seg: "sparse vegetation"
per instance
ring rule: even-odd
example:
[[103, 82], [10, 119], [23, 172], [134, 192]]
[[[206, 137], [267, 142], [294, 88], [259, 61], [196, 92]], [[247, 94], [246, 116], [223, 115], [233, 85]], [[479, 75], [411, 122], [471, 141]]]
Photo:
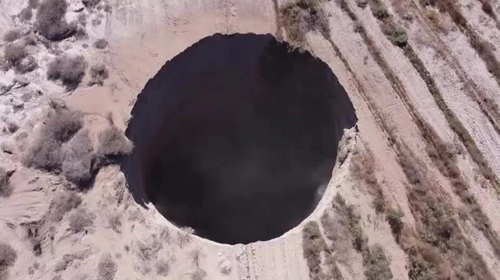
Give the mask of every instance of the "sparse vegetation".
[[10, 195], [12, 191], [11, 187], [10, 182], [11, 173], [7, 172], [4, 168], [0, 167], [0, 196], [6, 197]]
[[76, 209], [76, 211], [71, 214], [69, 218], [70, 224], [70, 230], [75, 233], [78, 233], [93, 225], [93, 221], [92, 220], [84, 211], [80, 209]]
[[86, 8], [93, 8], [97, 6], [101, 1], [102, 0], [82, 0], [82, 2]]
[[367, 257], [364, 258], [365, 274], [367, 280], [385, 280], [392, 279], [393, 275], [390, 269], [390, 262], [384, 252], [383, 247], [378, 244], [374, 244], [368, 252]]
[[386, 219], [389, 224], [391, 228], [391, 230], [397, 241], [401, 240], [400, 239], [401, 234], [404, 225], [402, 220], [403, 214], [402, 212], [391, 209], [392, 210], [389, 210], [386, 216]]
[[328, 21], [320, 5], [322, 1], [320, 0], [298, 0], [284, 5], [280, 10], [280, 23], [285, 29], [288, 40], [293, 47], [301, 50], [305, 48], [306, 42], [306, 34], [310, 31], [316, 31], [326, 37], [330, 37], [330, 30]]
[[321, 259], [322, 261], [321, 253], [326, 249], [326, 244], [321, 234], [318, 223], [314, 221], [311, 221], [306, 224], [302, 231], [302, 241], [303, 255], [306, 260], [309, 270], [309, 276], [313, 279], [323, 279], [324, 275], [321, 266]]
[[407, 45], [408, 37], [405, 29], [401, 27], [395, 27], [393, 31], [391, 33], [390, 40], [393, 44], [397, 46], [402, 47]]
[[118, 269], [116, 262], [113, 260], [111, 255], [109, 254], [103, 254], [100, 259], [98, 265], [98, 279], [101, 280], [113, 280]]
[[99, 39], [97, 40], [93, 43], [93, 47], [97, 49], [103, 49], [107, 47], [108, 45], [108, 41], [105, 39]]
[[4, 51], [4, 59], [7, 61], [8, 65], [9, 63], [8, 68], [14, 67], [20, 64], [23, 59], [28, 56], [28, 52], [23, 44], [16, 43], [12, 43], [5, 46]]
[[15, 250], [9, 245], [5, 243], [1, 242], [0, 243], [0, 279], [6, 279], [7, 271], [9, 267], [13, 266], [17, 259], [17, 254]]
[[121, 233], [122, 225], [122, 215], [118, 213], [111, 215], [108, 219], [108, 223], [111, 229], [118, 233]]
[[13, 29], [4, 34], [3, 40], [6, 42], [10, 43], [15, 41], [19, 39], [22, 35], [20, 31], [17, 29]]
[[23, 164], [28, 167], [33, 167], [35, 168], [58, 173], [61, 171], [63, 161], [63, 157], [61, 149], [62, 145], [70, 140], [83, 126], [83, 117], [81, 113], [70, 109], [66, 107], [58, 108], [51, 112], [45, 122], [45, 125], [41, 127], [39, 132], [25, 152], [21, 159]]
[[373, 1], [369, 3], [374, 3], [372, 6], [372, 11], [375, 17], [379, 19], [383, 19], [389, 17], [389, 12], [386, 6], [383, 4], [377, 1]]
[[88, 130], [84, 130], [77, 133], [68, 143], [63, 150], [62, 173], [68, 180], [78, 185], [82, 185], [87, 183], [92, 179], [92, 175], [93, 170], [92, 166], [95, 155], [92, 141], [89, 134]]
[[87, 64], [83, 56], [72, 56], [65, 55], [61, 56], [57, 56], [54, 60], [50, 62], [47, 71], [47, 75], [49, 79], [54, 80], [60, 80], [65, 85], [68, 90], [72, 90], [76, 88], [80, 83], [84, 77]]
[[67, 4], [66, 0], [43, 0], [39, 7], [37, 12], [37, 16], [35, 24], [35, 29], [43, 36], [49, 40], [54, 41], [59, 41], [67, 38], [73, 36], [76, 32], [76, 24], [68, 24], [65, 18], [65, 16], [68, 4]]
[[170, 266], [168, 262], [165, 260], [159, 260], [156, 264], [156, 271], [158, 275], [166, 277], [167, 276], [168, 276], [170, 270]]
[[25, 21], [30, 21], [32, 19], [33, 15], [32, 9], [29, 7], [25, 7], [27, 8], [22, 9], [19, 15], [20, 18]]
[[91, 75], [91, 79], [89, 83], [89, 85], [97, 85], [101, 86], [104, 84], [104, 80], [105, 80], [109, 77], [109, 73], [107, 68], [106, 67], [103, 63], [99, 63], [92, 66], [90, 70]]
[[66, 214], [73, 209], [76, 209], [80, 205], [82, 201], [79, 195], [74, 192], [64, 192], [59, 194], [53, 199], [50, 210], [52, 220], [55, 222], [61, 221]]
[[99, 133], [98, 138], [99, 143], [97, 150], [97, 155], [99, 159], [99, 164], [110, 164], [114, 162], [121, 157], [127, 155], [131, 153], [133, 149], [133, 144], [127, 139], [122, 131], [112, 124], [111, 126]]

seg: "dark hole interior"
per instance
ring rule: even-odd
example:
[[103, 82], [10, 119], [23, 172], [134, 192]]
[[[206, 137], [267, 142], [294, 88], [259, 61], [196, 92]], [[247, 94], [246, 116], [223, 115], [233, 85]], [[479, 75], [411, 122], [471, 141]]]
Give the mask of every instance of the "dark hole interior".
[[136, 146], [124, 165], [129, 185], [142, 200], [151, 201], [166, 218], [178, 226], [191, 226], [197, 235], [222, 243], [246, 243], [278, 237], [297, 225], [314, 210], [330, 178], [335, 162], [338, 144], [344, 129], [352, 127], [357, 122], [353, 107], [345, 91], [327, 65], [307, 52], [291, 51], [287, 43], [279, 43], [270, 35], [241, 34], [237, 35], [217, 34], [203, 39], [166, 63], [152, 80], [148, 82], [136, 101], [126, 133]]

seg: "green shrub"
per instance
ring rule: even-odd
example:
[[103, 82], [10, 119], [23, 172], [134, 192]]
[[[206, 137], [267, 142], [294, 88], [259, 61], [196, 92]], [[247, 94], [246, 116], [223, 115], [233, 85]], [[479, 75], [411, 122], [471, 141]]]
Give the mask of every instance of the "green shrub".
[[49, 63], [47, 71], [47, 75], [49, 79], [54, 80], [60, 80], [65, 85], [68, 90], [74, 90], [80, 83], [84, 77], [87, 64], [83, 56], [76, 56], [72, 57], [65, 55], [59, 56]]
[[66, 0], [44, 0], [40, 5], [37, 12], [37, 16], [35, 24], [35, 28], [41, 35], [50, 40], [55, 41], [59, 41], [67, 38], [73, 36], [76, 32], [76, 24], [68, 24], [65, 18], [65, 16], [68, 4], [67, 4]]
[[401, 47], [403, 47], [407, 45], [408, 37], [405, 29], [401, 27], [396, 27], [393, 31], [390, 38], [391, 42], [395, 45]]

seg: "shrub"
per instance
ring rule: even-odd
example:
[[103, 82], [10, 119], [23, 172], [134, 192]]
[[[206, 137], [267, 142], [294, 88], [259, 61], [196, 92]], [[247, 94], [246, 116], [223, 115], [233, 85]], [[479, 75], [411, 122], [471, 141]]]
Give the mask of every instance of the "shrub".
[[75, 233], [76, 233], [80, 232], [89, 227], [93, 225], [93, 221], [92, 220], [85, 212], [77, 209], [77, 211], [76, 211], [70, 215], [69, 219], [70, 223], [70, 230]]
[[82, 201], [80, 197], [74, 192], [64, 192], [57, 195], [52, 202], [50, 210], [52, 216], [53, 221], [57, 222], [61, 221], [65, 214], [71, 210], [76, 208], [80, 205]]
[[40, 3], [39, 4], [40, 0], [28, 0], [28, 7], [32, 9], [37, 9], [39, 7]]
[[407, 45], [408, 37], [405, 29], [401, 27], [395, 27], [391, 35], [390, 40], [394, 45], [401, 47], [403, 47]]
[[368, 257], [364, 261], [365, 271], [365, 275], [368, 280], [385, 280], [392, 279], [393, 275], [390, 269], [390, 262], [386, 256], [383, 249], [379, 244], [376, 244], [372, 247], [371, 247], [368, 253]]
[[60, 80], [69, 90], [73, 90], [79, 85], [85, 74], [85, 71], [87, 67], [87, 64], [83, 56], [76, 56], [72, 57], [65, 55], [61, 56], [57, 56], [54, 60], [50, 62], [47, 71], [47, 75], [49, 79], [54, 80]]
[[22, 60], [23, 59], [28, 56], [28, 54], [24, 45], [20, 44], [8, 44], [4, 49], [4, 58], [10, 65], [11, 66], [15, 66], [19, 64]]
[[6, 42], [13, 42], [17, 40], [21, 37], [21, 32], [19, 30], [15, 29], [9, 31], [4, 35], [3, 40]]
[[0, 279], [4, 279], [2, 278], [1, 278], [6, 272], [9, 267], [13, 266], [16, 261], [17, 257], [17, 254], [15, 250], [9, 245], [5, 243], [1, 242], [0, 243]]
[[326, 249], [326, 244], [321, 234], [318, 223], [314, 221], [309, 221], [302, 230], [302, 241], [303, 255], [306, 260], [309, 270], [309, 274], [312, 279], [317, 279], [322, 273], [321, 268], [321, 264], [322, 258], [321, 253]]
[[12, 174], [12, 173], [6, 171], [4, 168], [0, 167], [0, 196], [5, 196], [5, 197], [10, 195], [12, 190], [11, 191], [10, 178]]
[[113, 214], [115, 215], [111, 215], [108, 219], [108, 223], [111, 229], [118, 233], [121, 233], [122, 223], [122, 215], [120, 214]]
[[19, 15], [20, 18], [25, 21], [30, 21], [32, 19], [33, 15], [32, 9], [28, 7], [22, 9]]
[[40, 5], [38, 10], [35, 24], [35, 28], [41, 35], [50, 40], [55, 41], [59, 41], [65, 39], [74, 35], [76, 31], [76, 24], [68, 24], [65, 18], [66, 11], [68, 6], [66, 0], [44, 0]]
[[23, 42], [25, 46], [29, 45], [33, 46], [37, 44], [37, 38], [32, 32], [24, 37], [23, 38]]
[[100, 39], [96, 40], [93, 44], [94, 48], [100, 49], [104, 49], [105, 48], [108, 46], [108, 41], [105, 39]]
[[320, 6], [320, 0], [298, 0], [296, 1], [285, 5], [280, 10], [280, 21], [286, 32], [288, 39], [293, 46], [302, 50], [305, 46], [307, 32], [312, 31], [317, 31], [325, 37], [330, 37], [330, 30], [328, 20]]
[[401, 233], [402, 230], [404, 225], [402, 220], [403, 214], [402, 212], [397, 211], [390, 209], [392, 210], [389, 210], [386, 216], [386, 220], [387, 220], [391, 228], [391, 230], [397, 241], [398, 240], [399, 240]]
[[102, 22], [100, 18], [93, 18], [91, 22], [93, 26], [96, 26], [101, 24]]
[[81, 113], [64, 107], [55, 109], [48, 117], [45, 122], [45, 124], [40, 130], [37, 136], [26, 150], [21, 160], [24, 165], [28, 167], [31, 167], [57, 173], [61, 171], [63, 157], [61, 149], [62, 144], [68, 141], [80, 130], [83, 125], [83, 117]]
[[76, 134], [67, 144], [64, 150], [64, 156], [62, 164], [62, 174], [70, 181], [78, 185], [82, 185], [89, 182], [92, 178], [92, 163], [94, 159], [94, 153], [93, 144], [88, 131], [84, 130]]
[[33, 71], [38, 68], [38, 64], [33, 56], [29, 55], [21, 60], [20, 62], [16, 64], [15, 68], [14, 68], [17, 73], [24, 74]]
[[166, 275], [167, 277], [170, 269], [170, 266], [168, 262], [164, 260], [159, 260], [156, 264], [156, 270], [158, 275], [166, 277]]
[[372, 11], [374, 16], [379, 19], [383, 19], [389, 17], [389, 12], [386, 6], [380, 3], [374, 7]]
[[110, 254], [103, 254], [100, 259], [98, 265], [98, 279], [101, 280], [109, 280], [113, 279], [118, 269], [116, 263], [112, 258]]
[[91, 74], [91, 79], [89, 83], [89, 85], [93, 85], [97, 84], [97, 85], [101, 86], [104, 84], [104, 80], [105, 80], [109, 77], [109, 73], [108, 70], [104, 64], [100, 63], [92, 66], [90, 70]]
[[92, 8], [98, 5], [101, 1], [102, 0], [82, 0], [83, 5], [87, 8]]
[[357, 0], [355, 1], [357, 5], [357, 6], [361, 8], [365, 8], [368, 4], [368, 0]]
[[97, 152], [98, 157], [100, 158], [101, 164], [107, 164], [111, 163], [121, 157], [127, 155], [131, 153], [133, 149], [133, 144], [125, 136], [122, 131], [112, 124], [110, 127], [99, 133], [98, 138], [99, 142]]

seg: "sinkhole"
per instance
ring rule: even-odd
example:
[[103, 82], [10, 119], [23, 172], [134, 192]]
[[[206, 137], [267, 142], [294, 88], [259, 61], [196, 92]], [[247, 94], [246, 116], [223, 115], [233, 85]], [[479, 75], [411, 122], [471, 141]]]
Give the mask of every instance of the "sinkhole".
[[294, 227], [312, 213], [332, 175], [339, 141], [345, 128], [351, 128], [357, 122], [354, 109], [345, 91], [327, 65], [307, 52], [291, 51], [289, 44], [278, 42], [272, 35], [239, 34], [235, 35], [216, 34], [201, 40], [166, 63], [146, 85], [134, 106], [126, 134], [135, 144], [135, 149], [123, 165], [129, 186], [134, 194], [142, 194], [143, 201], [150, 201], [170, 221], [180, 227], [192, 227], [197, 235], [217, 242], [232, 244], [267, 240], [278, 237]]

